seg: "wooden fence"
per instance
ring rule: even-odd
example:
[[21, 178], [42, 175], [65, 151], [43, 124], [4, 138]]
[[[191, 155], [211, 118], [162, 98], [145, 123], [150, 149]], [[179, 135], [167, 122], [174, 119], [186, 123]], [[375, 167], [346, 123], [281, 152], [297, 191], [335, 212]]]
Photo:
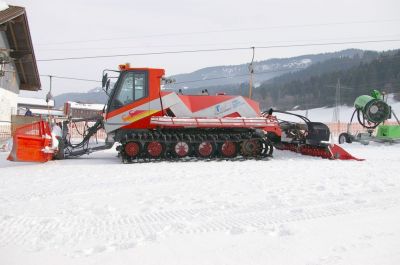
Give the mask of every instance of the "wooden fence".
[[[36, 119], [30, 119], [33, 117], [27, 117], [19, 116], [23, 118], [14, 119], [12, 123], [6, 124], [0, 124], [0, 142], [3, 142], [8, 139], [11, 138], [16, 129], [22, 126], [36, 121]], [[93, 122], [78, 122], [69, 124], [69, 131], [71, 139], [78, 140], [83, 138], [83, 133], [85, 129], [89, 126], [93, 125]], [[337, 137], [341, 133], [347, 131], [347, 123], [326, 123], [330, 130], [333, 137]], [[365, 130], [362, 126], [357, 123], [353, 123], [350, 128], [352, 133], [360, 132]], [[107, 135], [104, 129], [100, 129], [93, 138], [97, 138], [99, 140], [105, 140]], [[388, 122], [385, 124], [398, 124], [395, 122]], [[57, 120], [58, 122], [63, 120]]]
[[[12, 118], [12, 123], [4, 123], [0, 124], [0, 144], [6, 141], [12, 137], [17, 129], [25, 125], [33, 123], [41, 120], [41, 117], [34, 117], [16, 116]], [[90, 126], [94, 124], [93, 122], [77, 122], [75, 123], [70, 123], [68, 128], [70, 137], [76, 141], [83, 138], [83, 134], [85, 130]], [[92, 137], [101, 140], [105, 140], [106, 136], [107, 136], [105, 130], [101, 129]], [[62, 122], [62, 119], [56, 119], [55, 122]]]
[[[326, 123], [329, 128], [332, 135], [336, 137], [341, 133], [346, 132], [347, 132], [348, 123]], [[352, 123], [350, 127], [350, 131], [353, 135], [354, 134], [358, 132], [366, 132], [366, 129], [362, 127], [359, 123]], [[398, 123], [394, 121], [384, 123], [387, 125], [394, 125], [398, 124]]]
[[11, 123], [3, 123], [1, 124], [0, 125], [0, 145], [3, 142], [8, 140], [11, 136]]

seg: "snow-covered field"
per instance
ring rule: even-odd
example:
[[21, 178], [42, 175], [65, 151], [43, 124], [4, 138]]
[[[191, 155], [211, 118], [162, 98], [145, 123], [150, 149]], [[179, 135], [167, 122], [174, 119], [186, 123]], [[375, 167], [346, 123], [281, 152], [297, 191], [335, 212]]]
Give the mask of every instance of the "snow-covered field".
[[400, 146], [388, 146], [351, 144], [343, 146], [353, 154], [368, 159], [362, 162], [352, 161], [332, 161], [279, 151], [269, 161], [221, 162], [166, 162], [135, 164], [121, 164], [114, 151], [100, 152], [80, 159], [48, 162], [44, 164], [5, 162], [6, 154], [0, 152], [0, 265], [24, 264], [190, 264], [272, 264], [315, 265], [319, 264], [368, 265], [400, 264]]

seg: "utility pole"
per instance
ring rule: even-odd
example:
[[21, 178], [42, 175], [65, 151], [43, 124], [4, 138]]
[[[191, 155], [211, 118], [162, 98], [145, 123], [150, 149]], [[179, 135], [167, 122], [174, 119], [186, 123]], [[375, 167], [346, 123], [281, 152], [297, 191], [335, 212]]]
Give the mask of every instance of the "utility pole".
[[52, 92], [52, 80], [53, 76], [51, 75], [49, 75], [50, 88], [48, 93], [46, 95], [47, 108], [48, 112], [48, 116], [50, 124], [52, 124], [52, 116], [50, 110], [49, 102], [53, 99]]
[[336, 87], [335, 98], [335, 106], [333, 114], [333, 123], [336, 123], [336, 131], [335, 133], [337, 134], [341, 132], [340, 116], [341, 94], [341, 87], [340, 78], [338, 78]]
[[253, 65], [255, 53], [255, 47], [251, 47], [252, 49], [253, 54], [252, 55], [252, 59], [250, 64], [249, 65], [250, 78], [249, 83], [249, 97], [251, 100], [252, 96], [253, 80], [253, 76], [254, 70]]
[[333, 114], [333, 122], [338, 123], [340, 123], [340, 110], [341, 100], [340, 102], [341, 96], [341, 89], [340, 78], [338, 78], [336, 87], [335, 98], [335, 106]]
[[52, 92], [52, 80], [53, 76], [51, 75], [47, 76], [49, 77], [50, 88], [49, 91], [46, 96], [46, 101], [48, 104], [50, 100], [53, 99]]

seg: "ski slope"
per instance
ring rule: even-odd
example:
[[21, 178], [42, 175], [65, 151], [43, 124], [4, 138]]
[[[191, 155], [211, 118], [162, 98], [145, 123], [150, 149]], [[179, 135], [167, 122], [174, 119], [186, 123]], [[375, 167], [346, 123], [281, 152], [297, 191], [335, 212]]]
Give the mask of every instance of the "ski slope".
[[73, 160], [53, 161], [43, 164], [6, 162], [6, 153], [0, 153], [0, 264], [10, 265], [17, 264], [114, 264], [263, 264], [324, 265], [328, 264], [359, 265], [400, 265], [400, 176], [398, 172], [400, 163], [400, 145], [390, 146], [352, 144], [343, 146], [354, 155], [368, 160], [362, 162], [326, 160], [283, 151], [275, 151], [274, 157], [266, 161], [159, 162], [136, 164], [121, 164], [114, 151], [101, 152]]

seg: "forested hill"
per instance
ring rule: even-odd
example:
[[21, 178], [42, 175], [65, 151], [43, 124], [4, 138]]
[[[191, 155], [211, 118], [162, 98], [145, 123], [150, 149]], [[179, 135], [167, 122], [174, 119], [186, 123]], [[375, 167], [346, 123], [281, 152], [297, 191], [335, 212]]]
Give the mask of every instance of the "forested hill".
[[[248, 63], [233, 65], [223, 65], [203, 68], [193, 72], [188, 73], [169, 76], [177, 81], [164, 87], [168, 89], [193, 89], [211, 86], [235, 85], [249, 81], [248, 80]], [[283, 74], [294, 72], [300, 69], [305, 69], [314, 64], [334, 58], [361, 56], [366, 52], [358, 49], [347, 49], [341, 51], [317, 54], [309, 54], [287, 58], [279, 58], [257, 61], [254, 62], [254, 69], [258, 74], [254, 76], [254, 83], [260, 83]]]
[[[263, 84], [256, 89], [255, 97], [262, 101], [262, 108], [275, 107], [282, 109], [291, 109], [295, 107], [301, 109], [328, 106], [332, 106], [335, 101], [335, 93], [337, 84], [340, 81], [341, 100], [342, 104], [352, 105], [356, 97], [363, 94], [369, 94], [372, 89], [378, 89], [390, 93], [400, 93], [400, 50], [379, 53], [377, 57], [374, 52], [363, 54], [370, 59], [365, 60], [356, 56], [352, 58], [339, 58], [320, 63], [315, 64], [304, 70], [295, 73], [283, 75]], [[359, 65], [348, 68], [355, 63]]]

